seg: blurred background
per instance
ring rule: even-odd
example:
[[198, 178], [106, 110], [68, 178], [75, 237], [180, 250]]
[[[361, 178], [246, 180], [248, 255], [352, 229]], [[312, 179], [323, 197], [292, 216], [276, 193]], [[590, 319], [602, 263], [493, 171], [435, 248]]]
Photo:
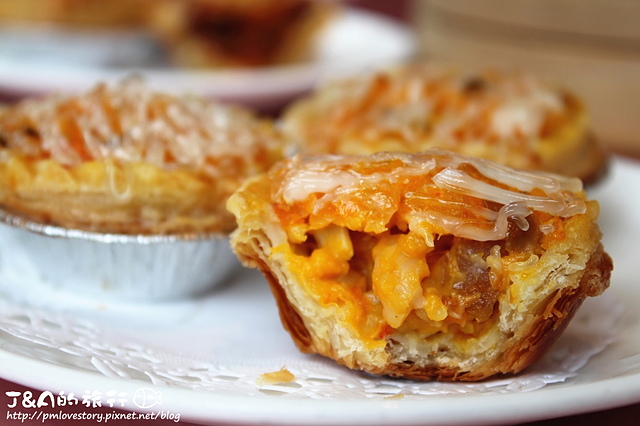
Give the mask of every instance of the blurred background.
[[419, 0], [415, 2], [416, 11], [413, 23], [419, 38], [420, 57], [435, 61], [451, 62], [472, 66], [492, 66], [521, 69], [570, 88], [580, 95], [588, 105], [596, 134], [617, 151], [640, 157], [640, 0], [548, 0], [526, 1], [494, 0]]
[[[257, 0], [0, 0], [0, 103], [10, 103], [26, 97], [50, 93], [85, 90], [99, 82], [119, 79], [132, 74], [143, 75], [151, 85], [166, 91], [186, 92], [249, 106], [275, 117], [285, 105], [323, 80], [347, 73], [356, 73], [409, 61], [430, 61], [462, 67], [496, 67], [523, 70], [574, 90], [588, 104], [596, 136], [616, 152], [640, 158], [640, 0]], [[618, 424], [638, 413], [637, 405], [630, 410], [591, 418], [600, 425], [604, 420]], [[23, 388], [0, 379], [0, 391]]]
[[357, 72], [379, 66], [408, 60], [416, 51], [415, 34], [408, 21], [411, 14], [409, 1], [271, 0], [0, 0], [0, 95], [5, 101], [56, 91], [66, 92], [87, 89], [99, 81], [117, 80], [132, 74], [144, 75], [149, 84], [163, 90], [188, 92], [225, 101], [245, 104], [267, 112], [278, 111], [285, 103], [307, 91], [321, 79], [340, 74]]
[[86, 88], [99, 80], [115, 79], [134, 72], [145, 75], [153, 85], [175, 91], [190, 92], [245, 104], [272, 114], [325, 78], [411, 60], [424, 60], [473, 67], [490, 66], [525, 70], [574, 90], [588, 103], [597, 136], [617, 151], [640, 157], [640, 0], [548, 0], [526, 1], [498, 0], [317, 0], [21, 0], [0, 0], [0, 100], [10, 101], [55, 90], [67, 91]]

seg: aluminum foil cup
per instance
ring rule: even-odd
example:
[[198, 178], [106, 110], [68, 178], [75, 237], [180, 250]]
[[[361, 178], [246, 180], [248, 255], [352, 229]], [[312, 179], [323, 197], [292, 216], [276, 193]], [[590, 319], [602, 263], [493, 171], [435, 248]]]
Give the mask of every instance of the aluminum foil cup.
[[0, 276], [25, 277], [24, 283], [18, 282], [11, 284], [15, 291], [31, 291], [27, 286], [35, 279], [40, 284], [56, 290], [68, 291], [76, 295], [87, 296], [101, 300], [138, 301], [147, 302], [175, 300], [196, 296], [206, 292], [223, 283], [240, 264], [230, 248], [228, 236], [221, 234], [150, 235], [103, 234], [40, 224], [0, 211]]

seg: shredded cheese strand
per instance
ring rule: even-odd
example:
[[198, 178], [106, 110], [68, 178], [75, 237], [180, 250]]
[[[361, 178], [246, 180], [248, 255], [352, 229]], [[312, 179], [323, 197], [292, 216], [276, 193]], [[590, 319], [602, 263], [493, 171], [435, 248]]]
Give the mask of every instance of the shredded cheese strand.
[[[284, 165], [283, 184], [275, 197], [288, 204], [304, 201], [313, 194], [317, 196], [310, 214], [317, 214], [327, 205], [338, 199], [360, 198], [364, 188], [375, 188], [383, 181], [401, 189], [412, 177], [419, 177], [422, 187], [404, 191], [404, 203], [411, 206], [425, 205], [425, 201], [439, 203], [440, 208], [432, 210], [421, 210], [417, 207], [407, 213], [406, 219], [409, 226], [427, 221], [451, 234], [480, 241], [499, 240], [505, 238], [510, 219], [522, 230], [528, 230], [529, 224], [526, 218], [534, 211], [545, 212], [555, 216], [566, 217], [584, 213], [586, 209], [585, 201], [579, 194], [582, 190], [581, 181], [547, 173], [522, 172], [499, 166], [495, 166], [486, 161], [441, 150], [432, 150], [414, 155], [402, 153], [378, 153], [370, 156], [342, 155], [296, 156]], [[456, 195], [434, 200], [424, 195], [428, 187]], [[484, 179], [473, 177], [463, 169], [464, 165], [473, 167]], [[490, 208], [493, 203], [498, 207]]]

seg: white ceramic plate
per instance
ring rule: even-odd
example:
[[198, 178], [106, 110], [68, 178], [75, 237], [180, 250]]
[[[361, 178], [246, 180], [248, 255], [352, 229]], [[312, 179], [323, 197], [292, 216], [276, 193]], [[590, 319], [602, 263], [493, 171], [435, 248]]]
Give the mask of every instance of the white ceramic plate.
[[[121, 396], [117, 406], [128, 409], [179, 413], [182, 420], [212, 424], [217, 422], [293, 424], [338, 424], [361, 425], [408, 424], [437, 425], [512, 424], [605, 409], [640, 402], [640, 320], [636, 307], [640, 300], [637, 266], [640, 243], [640, 164], [616, 158], [608, 178], [589, 193], [601, 203], [605, 247], [614, 259], [615, 268], [611, 287], [603, 296], [588, 300], [553, 349], [529, 371], [514, 378], [500, 378], [473, 384], [422, 382], [376, 377], [344, 369], [321, 357], [300, 354], [282, 328], [269, 289], [263, 278], [254, 271], [240, 270], [232, 280], [202, 299], [177, 303], [143, 305], [90, 302], [52, 291], [27, 296], [19, 287], [30, 286], [36, 279], [23, 272], [2, 271], [0, 282], [0, 377], [39, 389], [80, 395], [88, 391]], [[290, 384], [259, 384], [259, 376], [285, 367], [296, 377]], [[140, 394], [157, 397], [154, 403], [140, 403]]]
[[72, 91], [85, 90], [100, 81], [112, 81], [134, 73], [145, 76], [149, 83], [156, 88], [173, 92], [188, 92], [259, 107], [277, 103], [306, 91], [320, 79], [348, 73], [360, 72], [374, 67], [385, 66], [408, 59], [416, 51], [413, 33], [405, 26], [378, 14], [353, 8], [347, 8], [323, 30], [312, 62], [291, 66], [271, 67], [242, 71], [232, 70], [200, 71], [178, 70], [160, 66], [153, 44], [142, 34], [134, 33], [110, 35], [89, 34], [79, 37], [44, 28], [24, 34], [21, 28], [0, 28], [0, 91], [18, 95], [29, 95], [54, 91]]

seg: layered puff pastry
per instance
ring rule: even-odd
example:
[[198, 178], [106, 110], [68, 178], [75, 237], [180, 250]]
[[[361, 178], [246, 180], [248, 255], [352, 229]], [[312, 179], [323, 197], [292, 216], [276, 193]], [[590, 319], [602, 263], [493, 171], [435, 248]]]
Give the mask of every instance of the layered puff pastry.
[[235, 227], [234, 217], [224, 208], [227, 198], [247, 177], [264, 172], [284, 154], [284, 142], [271, 121], [257, 117], [248, 110], [207, 101], [198, 97], [173, 95], [154, 91], [140, 79], [132, 78], [113, 85], [101, 84], [83, 93], [71, 95], [53, 95], [25, 100], [0, 111], [0, 206], [4, 211], [36, 222], [89, 231], [130, 234], [227, 233]]
[[515, 374], [538, 360], [561, 334], [585, 298], [600, 295], [608, 287], [613, 262], [604, 250], [597, 221], [598, 202], [586, 199], [579, 179], [539, 172], [518, 171], [489, 161], [440, 150], [431, 150], [416, 154], [379, 152], [368, 156], [348, 155], [298, 155], [276, 165], [269, 173], [249, 179], [228, 201], [228, 207], [239, 223], [231, 238], [233, 249], [245, 265], [262, 270], [272, 288], [284, 326], [302, 352], [322, 354], [350, 368], [381, 375], [449, 381], [477, 381], [498, 374]]
[[176, 65], [190, 67], [255, 67], [293, 63], [309, 59], [314, 50], [314, 43], [319, 32], [337, 11], [336, 2], [309, 0], [162, 0], [156, 3], [150, 15], [151, 27], [165, 46], [170, 58]]
[[430, 148], [439, 148], [488, 159], [511, 167], [529, 170], [542, 170], [580, 178], [587, 182], [594, 182], [606, 169], [608, 156], [605, 148], [595, 138], [590, 127], [585, 105], [574, 93], [549, 85], [528, 74], [493, 70], [467, 72], [422, 64], [415, 64], [327, 82], [313, 93], [293, 104], [285, 111], [282, 122], [284, 131], [298, 143], [301, 152], [320, 153], [365, 154], [382, 151], [418, 152]]

